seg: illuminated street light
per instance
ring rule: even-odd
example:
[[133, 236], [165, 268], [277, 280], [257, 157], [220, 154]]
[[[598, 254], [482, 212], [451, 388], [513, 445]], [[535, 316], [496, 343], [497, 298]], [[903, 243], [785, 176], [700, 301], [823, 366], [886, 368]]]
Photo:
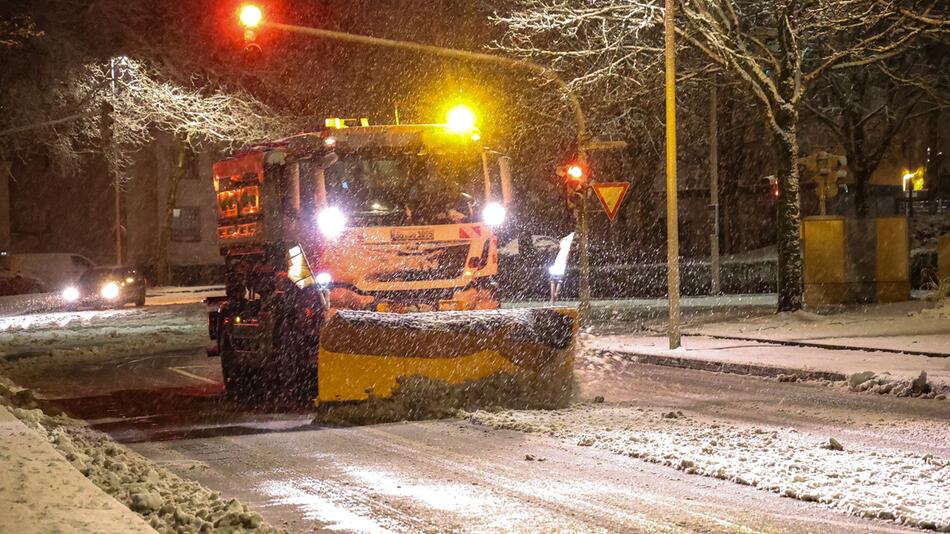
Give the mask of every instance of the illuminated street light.
[[263, 18], [262, 10], [258, 6], [251, 4], [246, 4], [240, 8], [239, 17], [241, 24], [247, 28], [255, 28], [260, 25]]
[[476, 121], [474, 112], [465, 105], [458, 105], [450, 110], [447, 117], [447, 126], [450, 131], [457, 133], [465, 133], [474, 130]]

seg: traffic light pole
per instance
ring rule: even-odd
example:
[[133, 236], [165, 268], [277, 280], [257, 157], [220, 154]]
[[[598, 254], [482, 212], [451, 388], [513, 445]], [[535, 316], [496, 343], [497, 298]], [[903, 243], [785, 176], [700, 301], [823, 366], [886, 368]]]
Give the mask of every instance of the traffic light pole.
[[[260, 25], [267, 28], [316, 37], [365, 45], [393, 48], [470, 61], [479, 61], [528, 71], [556, 85], [567, 98], [575, 124], [579, 160], [583, 163], [587, 161], [586, 144], [590, 138], [583, 112], [576, 94], [556, 73], [536, 63], [530, 61], [412, 42], [373, 37], [336, 31], [265, 21]], [[578, 312], [582, 324], [588, 321], [590, 310], [590, 287], [589, 260], [587, 247], [588, 239], [587, 216], [586, 210], [588, 193], [585, 188], [576, 216], [579, 254], [579, 305]]]

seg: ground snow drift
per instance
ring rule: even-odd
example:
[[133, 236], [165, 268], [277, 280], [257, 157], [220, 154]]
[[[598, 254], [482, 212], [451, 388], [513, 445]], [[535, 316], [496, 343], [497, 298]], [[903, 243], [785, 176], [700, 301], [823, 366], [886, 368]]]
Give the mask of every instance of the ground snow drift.
[[729, 480], [805, 501], [815, 501], [856, 516], [893, 520], [901, 524], [950, 532], [950, 459], [842, 445], [843, 451], [830, 441], [831, 436], [819, 436], [779, 427], [741, 427], [711, 422], [700, 422], [681, 412], [658, 412], [626, 405], [585, 404], [554, 411], [478, 411], [468, 415], [472, 421], [497, 428], [541, 433], [582, 446], [591, 446], [698, 474]]
[[208, 345], [206, 307], [201, 304], [91, 311], [58, 312], [19, 316], [0, 317], [0, 368], [25, 364], [32, 366], [41, 361], [45, 364], [82, 360], [93, 360], [135, 354], [154, 354], [169, 351], [199, 348]]

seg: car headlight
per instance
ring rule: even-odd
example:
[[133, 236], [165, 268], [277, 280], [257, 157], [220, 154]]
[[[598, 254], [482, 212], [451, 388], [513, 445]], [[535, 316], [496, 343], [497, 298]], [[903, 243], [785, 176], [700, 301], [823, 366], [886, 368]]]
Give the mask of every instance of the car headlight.
[[65, 301], [70, 302], [74, 302], [78, 300], [80, 296], [79, 292], [77, 288], [72, 286], [69, 286], [62, 291], [62, 297]]
[[506, 215], [506, 211], [503, 205], [496, 202], [491, 202], [486, 205], [483, 211], [483, 219], [484, 223], [490, 226], [500, 226], [504, 222]]
[[327, 272], [321, 272], [316, 275], [315, 281], [319, 287], [324, 288], [328, 288], [332, 281], [332, 276]]
[[120, 290], [118, 285], [114, 282], [109, 282], [100, 288], [100, 295], [105, 299], [111, 300], [117, 298], [119, 295]]
[[344, 231], [346, 227], [346, 218], [344, 214], [339, 208], [330, 206], [324, 209], [317, 214], [317, 224], [318, 228], [323, 235], [330, 239], [334, 239], [340, 236]]

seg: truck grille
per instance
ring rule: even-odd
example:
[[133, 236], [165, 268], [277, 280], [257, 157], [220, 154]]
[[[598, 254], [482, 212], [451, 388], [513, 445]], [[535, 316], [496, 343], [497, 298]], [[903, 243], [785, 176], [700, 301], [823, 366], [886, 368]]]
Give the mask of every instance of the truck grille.
[[371, 274], [368, 279], [379, 282], [408, 282], [453, 279], [462, 276], [469, 255], [470, 245], [467, 243], [427, 249], [423, 251], [413, 252], [398, 251], [394, 253], [401, 256], [425, 256], [429, 268], [421, 269], [409, 269], [383, 272]]

